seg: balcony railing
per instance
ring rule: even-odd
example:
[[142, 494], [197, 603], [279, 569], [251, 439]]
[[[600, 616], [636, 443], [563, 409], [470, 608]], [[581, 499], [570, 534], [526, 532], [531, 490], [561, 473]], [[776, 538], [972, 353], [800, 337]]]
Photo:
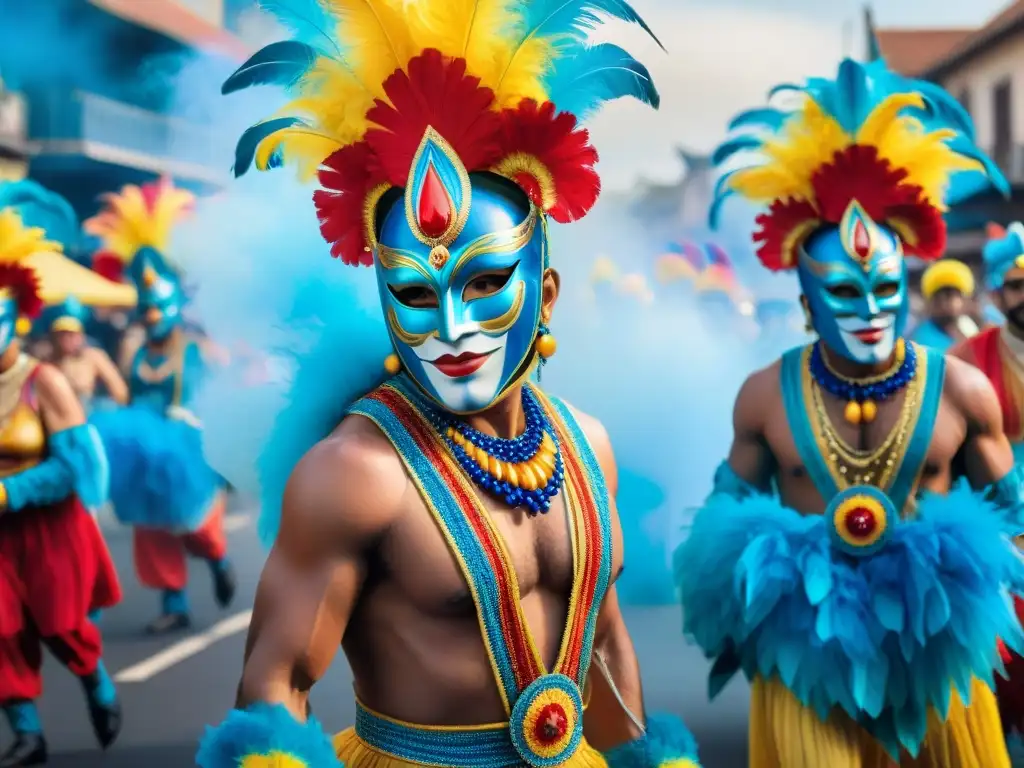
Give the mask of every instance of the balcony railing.
[[84, 91], [50, 91], [32, 101], [29, 118], [29, 136], [40, 152], [74, 153], [68, 144], [74, 142], [82, 145], [82, 154], [90, 154], [96, 149], [122, 156], [121, 164], [142, 167], [172, 165], [178, 169], [166, 168], [168, 172], [226, 176], [231, 160], [230, 148], [218, 134], [207, 127], [179, 118], [162, 115]]

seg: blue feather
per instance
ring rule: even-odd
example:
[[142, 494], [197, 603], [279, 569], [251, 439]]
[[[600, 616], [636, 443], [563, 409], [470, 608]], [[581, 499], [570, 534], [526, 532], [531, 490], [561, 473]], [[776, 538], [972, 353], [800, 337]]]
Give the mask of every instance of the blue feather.
[[307, 44], [295, 41], [283, 41], [271, 44], [259, 50], [234, 72], [222, 85], [222, 94], [226, 95], [247, 88], [260, 85], [275, 85], [290, 86], [309, 70], [317, 58], [317, 52]]
[[305, 43], [321, 53], [328, 55], [337, 55], [342, 52], [333, 33], [338, 22], [327, 10], [324, 3], [319, 0], [260, 0], [260, 8], [276, 17], [277, 21], [291, 32], [295, 40]]
[[522, 17], [517, 25], [519, 46], [535, 37], [554, 38], [556, 48], [562, 57], [559, 66], [563, 64], [568, 56], [585, 48], [589, 32], [597, 27], [602, 21], [601, 14], [630, 23], [638, 24], [664, 51], [664, 47], [647, 24], [625, 0], [538, 0], [523, 5]]
[[10, 207], [15, 208], [26, 226], [42, 228], [46, 233], [47, 239], [60, 243], [67, 252], [75, 251], [81, 239], [79, 218], [68, 200], [56, 193], [31, 180], [0, 182], [0, 209]]
[[760, 149], [764, 143], [764, 138], [751, 135], [740, 135], [727, 140], [717, 147], [712, 156], [712, 163], [716, 166], [720, 165], [738, 153], [743, 151]]
[[[947, 143], [949, 147], [963, 156], [977, 161], [982, 165], [989, 184], [997, 189], [1004, 197], [1009, 198], [1011, 194], [1011, 187], [1010, 183], [1003, 173], [990, 157], [973, 143], [967, 136], [958, 136]], [[956, 175], [966, 175], [977, 176], [976, 172], [966, 171]], [[947, 203], [951, 204], [960, 200], [952, 200], [947, 193]]]
[[563, 61], [546, 83], [549, 99], [562, 111], [567, 111], [576, 116], [578, 120], [584, 120], [605, 102], [627, 96], [631, 96], [655, 108], [660, 105], [660, 96], [646, 67], [621, 48], [608, 42], [581, 50], [573, 59]]
[[754, 127], [767, 128], [773, 131], [779, 130], [792, 113], [772, 108], [758, 108], [745, 111], [734, 117], [726, 129], [730, 131], [738, 129]]
[[258, 123], [245, 131], [239, 139], [236, 146], [235, 161], [233, 168], [235, 176], [240, 177], [248, 171], [253, 162], [260, 143], [273, 134], [295, 125], [304, 124], [299, 118], [289, 117], [281, 117]]
[[194, 763], [201, 768], [233, 768], [250, 762], [249, 758], [280, 752], [290, 756], [297, 764], [319, 768], [344, 768], [335, 753], [331, 740], [317, 720], [311, 716], [302, 724], [294, 718], [284, 706], [259, 703], [244, 710], [234, 709], [217, 728], [207, 728], [200, 742]]
[[904, 748], [916, 755], [924, 735], [928, 708], [943, 710], [953, 689], [966, 697], [974, 678], [988, 684], [997, 665], [996, 638], [1013, 648], [1023, 640], [1015, 613], [1003, 595], [1021, 576], [1024, 569], [995, 509], [965, 487], [946, 496], [922, 497], [916, 519], [898, 523], [884, 549], [866, 558], [837, 557], [830, 549], [824, 518], [802, 516], [764, 495], [740, 502], [724, 494], [713, 495], [695, 517], [688, 540], [675, 552], [676, 576], [684, 606], [685, 630], [715, 662], [712, 683], [718, 687], [737, 664], [748, 677], [779, 675], [802, 703], [825, 716], [837, 705], [875, 736], [892, 755]]

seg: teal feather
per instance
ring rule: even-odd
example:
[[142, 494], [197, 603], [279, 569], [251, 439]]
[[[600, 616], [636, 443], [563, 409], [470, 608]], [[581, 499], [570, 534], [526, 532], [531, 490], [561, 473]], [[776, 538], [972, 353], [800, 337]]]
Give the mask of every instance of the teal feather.
[[0, 209], [11, 207], [16, 209], [24, 224], [29, 227], [37, 227], [44, 230], [48, 240], [60, 243], [66, 251], [72, 252], [79, 246], [81, 237], [79, 219], [69, 201], [60, 195], [31, 180], [0, 182]]
[[329, 13], [319, 0], [260, 0], [260, 7], [273, 16], [283, 26], [291, 32], [294, 40], [305, 43], [320, 53], [331, 56], [338, 56], [341, 52], [333, 33], [337, 22]]
[[773, 131], [779, 130], [784, 122], [790, 117], [789, 113], [781, 110], [770, 108], [758, 108], [745, 111], [733, 118], [727, 127], [730, 131], [742, 128], [767, 128]]
[[[281, 117], [258, 123], [245, 131], [240, 138], [236, 146], [235, 161], [233, 169], [236, 177], [244, 175], [252, 165], [258, 148], [261, 142], [273, 134], [290, 127], [304, 123], [299, 118], [289, 117]], [[276, 167], [272, 163], [270, 167]]]
[[623, 0], [537, 0], [536, 2], [524, 3], [522, 16], [517, 25], [516, 43], [520, 45], [535, 37], [556, 38], [555, 47], [561, 58], [559, 66], [565, 63], [565, 59], [571, 55], [575, 55], [586, 47], [589, 33], [602, 23], [602, 14], [620, 20], [639, 25], [664, 50], [663, 46], [648, 25], [630, 5]]
[[562, 61], [554, 74], [548, 78], [545, 85], [550, 99], [560, 111], [570, 112], [580, 121], [584, 120], [605, 102], [628, 96], [633, 97], [657, 109], [660, 103], [660, 96], [646, 67], [620, 47], [609, 43], [603, 43], [580, 51], [573, 58]]
[[712, 156], [712, 163], [716, 166], [721, 165], [739, 152], [758, 149], [764, 145], [764, 138], [751, 135], [740, 135], [726, 141], [717, 147]]
[[317, 52], [307, 44], [295, 41], [284, 41], [271, 44], [259, 50], [234, 72], [222, 85], [222, 94], [227, 95], [251, 87], [261, 85], [274, 85], [289, 86], [293, 84], [310, 69], [317, 59]]

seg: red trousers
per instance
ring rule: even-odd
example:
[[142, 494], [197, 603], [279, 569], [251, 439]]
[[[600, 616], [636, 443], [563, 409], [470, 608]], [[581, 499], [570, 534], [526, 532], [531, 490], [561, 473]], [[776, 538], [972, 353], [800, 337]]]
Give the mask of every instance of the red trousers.
[[[1009, 651], [1001, 644], [1000, 650], [1009, 679], [1004, 679], [999, 674], [995, 675], [997, 699], [1005, 733], [1024, 733], [1024, 658]], [[1014, 600], [1018, 618], [1024, 624], [1024, 600], [1015, 596]]]
[[88, 611], [113, 606], [120, 601], [121, 593], [115, 569], [96, 522], [75, 497], [55, 505], [0, 514], [0, 701], [37, 698], [41, 692], [42, 645], [49, 647], [56, 657], [78, 676], [94, 672], [101, 653], [101, 634], [86, 618]]
[[224, 526], [226, 495], [220, 492], [203, 526], [191, 533], [177, 534], [161, 529], [135, 527], [134, 532], [134, 563], [139, 580], [144, 586], [155, 589], [181, 591], [187, 586], [187, 555], [216, 562], [226, 556], [227, 544]]

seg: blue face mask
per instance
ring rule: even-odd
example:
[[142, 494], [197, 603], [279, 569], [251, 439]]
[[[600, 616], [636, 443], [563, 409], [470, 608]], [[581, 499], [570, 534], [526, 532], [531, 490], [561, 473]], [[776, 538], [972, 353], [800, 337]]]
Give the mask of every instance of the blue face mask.
[[454, 152], [440, 136], [429, 128], [414, 161], [405, 195], [384, 215], [375, 260], [379, 293], [392, 343], [403, 367], [425, 393], [450, 412], [462, 414], [483, 410], [497, 401], [520, 379], [532, 357], [541, 315], [542, 282], [547, 263], [546, 223], [524, 194], [514, 183], [490, 174], [468, 174]]
[[183, 303], [180, 289], [175, 281], [160, 275], [153, 270], [146, 270], [143, 275], [143, 285], [140, 289], [137, 308], [141, 320], [145, 326], [148, 338], [154, 341], [161, 341], [183, 322], [181, 312]]
[[894, 233], [871, 220], [855, 200], [850, 205], [839, 227], [820, 230], [810, 237], [801, 249], [798, 273], [814, 329], [831, 352], [861, 364], [877, 364], [888, 360], [905, 328], [909, 310], [907, 272], [900, 242]]
[[13, 297], [7, 296], [0, 298], [0, 355], [7, 349], [16, 337], [16, 331], [18, 316], [18, 310], [16, 301]]

